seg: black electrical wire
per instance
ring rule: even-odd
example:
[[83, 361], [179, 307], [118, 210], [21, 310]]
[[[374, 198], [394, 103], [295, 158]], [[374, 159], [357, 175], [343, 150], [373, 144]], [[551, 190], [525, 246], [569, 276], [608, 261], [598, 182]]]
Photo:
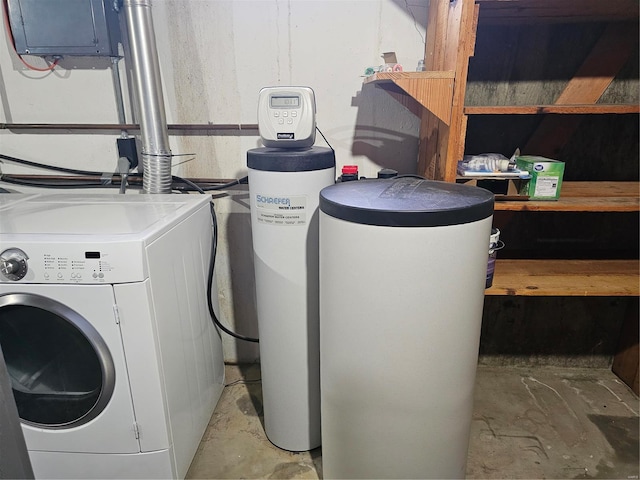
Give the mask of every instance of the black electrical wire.
[[14, 178], [9, 175], [0, 175], [0, 181], [11, 184], [33, 187], [60, 189], [73, 189], [96, 188], [117, 188], [118, 186], [113, 184], [80, 182], [63, 183], [56, 181], [37, 181]]
[[5, 160], [21, 164], [50, 170], [55, 171], [72, 174], [89, 176], [92, 175], [101, 175], [101, 173], [97, 172], [81, 170], [52, 166], [30, 161], [9, 156], [0, 153], [0, 158]]
[[[39, 182], [17, 179], [0, 175], [0, 179], [8, 183], [12, 183], [27, 186], [31, 186], [49, 188], [75, 188], [110, 187], [114, 185], [100, 183], [87, 183], [81, 184], [76, 182], [67, 184], [62, 184], [58, 182]], [[9, 161], [33, 167], [77, 175], [88, 176], [94, 176], [102, 179], [103, 173], [92, 171], [74, 169], [49, 165], [0, 154], [0, 158]], [[228, 189], [236, 185], [244, 184], [248, 184], [248, 176], [243, 177], [224, 184], [201, 187], [195, 183], [181, 177], [174, 176], [172, 180], [181, 182], [187, 185], [193, 190], [203, 193], [207, 191]], [[129, 174], [130, 178], [141, 177], [141, 174]]]
[[329, 147], [334, 153], [335, 151], [322, 132], [316, 125], [316, 129], [320, 134]]
[[[195, 182], [189, 181], [184, 182], [190, 189], [203, 193], [210, 191], [225, 190], [234, 186], [244, 184], [248, 184], [248, 176], [245, 176], [227, 183], [216, 185], [205, 186], [196, 184]], [[182, 182], [184, 179], [180, 177], [173, 176], [174, 181]], [[186, 189], [181, 189], [179, 190], [183, 191]]]
[[213, 278], [215, 263], [215, 259], [217, 252], [217, 235], [218, 237], [217, 219], [215, 213], [213, 201], [210, 205], [211, 214], [213, 222], [213, 236], [209, 267], [207, 287], [207, 297], [209, 312], [215, 324], [222, 330], [229, 335], [235, 338], [249, 342], [259, 343], [259, 339], [257, 338], [249, 337], [235, 332], [224, 326], [219, 320], [214, 311], [212, 303], [212, 292]]
[[206, 193], [200, 186], [188, 179], [177, 176], [172, 176], [172, 180], [175, 182], [177, 181], [185, 184], [192, 188], [194, 190], [202, 194], [206, 194]]
[[[214, 207], [213, 201], [210, 201], [210, 207], [212, 222], [212, 243], [207, 282], [207, 302], [210, 315], [213, 321], [222, 331], [235, 338], [250, 342], [258, 343], [259, 339], [243, 335], [235, 332], [229, 329], [221, 323], [216, 314], [212, 302], [213, 278], [217, 248], [218, 231], [217, 218]], [[190, 180], [175, 176], [171, 176], [175, 180], [184, 183], [202, 194], [206, 194], [205, 190]]]
[[234, 186], [242, 184], [248, 184], [248, 176], [246, 176], [224, 184], [206, 187], [200, 187], [204, 190], [207, 191], [218, 190], [222, 190], [227, 189]]

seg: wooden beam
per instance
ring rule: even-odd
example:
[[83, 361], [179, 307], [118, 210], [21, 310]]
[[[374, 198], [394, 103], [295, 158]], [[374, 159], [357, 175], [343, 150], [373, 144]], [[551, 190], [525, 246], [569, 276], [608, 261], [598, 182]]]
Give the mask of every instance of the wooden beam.
[[447, 0], [431, 0], [427, 29], [427, 40], [425, 48], [425, 63], [427, 70], [454, 71], [455, 75], [452, 98], [450, 106], [451, 120], [448, 125], [430, 112], [424, 111], [421, 121], [418, 167], [418, 173], [430, 178], [441, 180], [454, 181], [456, 174], [456, 162], [451, 160], [459, 155], [463, 146], [459, 145], [464, 135], [465, 120], [462, 111], [464, 104], [469, 57], [473, 54], [475, 42], [475, 30], [477, 23], [477, 7], [472, 0], [458, 0], [454, 2]]
[[451, 50], [451, 56], [455, 56], [455, 84], [452, 103], [450, 129], [446, 146], [440, 153], [440, 162], [436, 171], [436, 178], [448, 181], [454, 181], [457, 173], [457, 161], [462, 159], [464, 151], [464, 142], [460, 141], [465, 138], [467, 121], [463, 112], [467, 83], [469, 59], [474, 54], [479, 7], [471, 0], [459, 0], [451, 5], [450, 19], [455, 19], [450, 28], [457, 34], [452, 36], [456, 43]]
[[[444, 71], [444, 46], [446, 41], [449, 9], [449, 0], [431, 0], [429, 6], [426, 32], [425, 53], [424, 59], [426, 71]], [[428, 178], [435, 178], [436, 163], [439, 163], [438, 155], [440, 143], [448, 132], [448, 125], [427, 109], [422, 112], [419, 136], [419, 144], [417, 173]]]
[[633, 50], [636, 29], [628, 24], [622, 25], [611, 23], [606, 28], [601, 37], [567, 86], [555, 102], [557, 104], [592, 104], [596, 103], [628, 60]]
[[[605, 91], [628, 60], [633, 49], [633, 45], [637, 42], [635, 27], [627, 24], [621, 25], [613, 24], [608, 25], [601, 37], [574, 76], [568, 83], [556, 101], [556, 105], [583, 104], [595, 104]], [[580, 123], [580, 117], [567, 117], [547, 116], [543, 120], [536, 131], [532, 134], [523, 149], [524, 153], [556, 158], [564, 145], [568, 142]]]

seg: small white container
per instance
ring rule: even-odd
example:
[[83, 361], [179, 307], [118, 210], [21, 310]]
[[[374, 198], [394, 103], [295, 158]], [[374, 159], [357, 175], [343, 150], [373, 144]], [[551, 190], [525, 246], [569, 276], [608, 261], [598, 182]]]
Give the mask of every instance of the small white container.
[[489, 245], [488, 260], [485, 289], [492, 286], [495, 269], [495, 264], [497, 255], [497, 251], [504, 248], [504, 243], [499, 240], [500, 230], [496, 228], [492, 228], [490, 238]]

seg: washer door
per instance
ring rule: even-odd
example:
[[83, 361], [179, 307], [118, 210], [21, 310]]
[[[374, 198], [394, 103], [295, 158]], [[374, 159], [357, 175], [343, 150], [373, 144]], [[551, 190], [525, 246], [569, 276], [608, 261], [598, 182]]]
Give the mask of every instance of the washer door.
[[97, 416], [107, 405], [114, 390], [115, 372], [113, 361], [105, 343], [89, 322], [75, 311], [56, 301], [40, 295], [20, 293], [15, 293], [0, 296], [0, 341], [20, 418], [24, 423], [43, 428], [68, 428], [84, 424]]
[[140, 448], [119, 322], [115, 312], [116, 301], [112, 285], [72, 285], [0, 284], [0, 342], [9, 373], [28, 451], [91, 453], [138, 453]]

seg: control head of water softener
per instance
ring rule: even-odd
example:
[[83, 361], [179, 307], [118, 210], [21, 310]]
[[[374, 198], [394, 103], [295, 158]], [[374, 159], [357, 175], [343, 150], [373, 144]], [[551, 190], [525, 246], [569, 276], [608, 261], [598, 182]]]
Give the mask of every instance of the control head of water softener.
[[315, 117], [316, 111], [314, 91], [309, 87], [293, 86], [277, 86], [275, 87], [265, 87], [260, 90], [258, 104], [258, 126], [260, 136], [265, 147], [280, 148], [307, 148], [312, 146], [315, 142], [316, 121]]

